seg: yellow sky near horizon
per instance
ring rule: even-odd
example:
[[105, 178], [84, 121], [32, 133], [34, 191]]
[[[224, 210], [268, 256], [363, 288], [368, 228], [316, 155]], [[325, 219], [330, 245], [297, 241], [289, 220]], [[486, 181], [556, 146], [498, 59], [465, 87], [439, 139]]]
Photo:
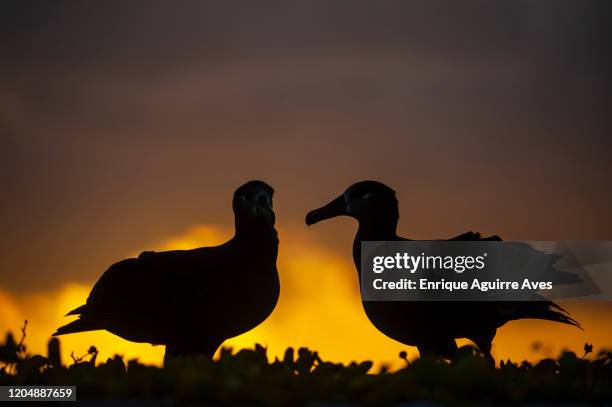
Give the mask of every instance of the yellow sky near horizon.
[[[416, 348], [409, 347], [384, 336], [371, 325], [361, 307], [357, 280], [348, 248], [345, 255], [339, 255], [305, 237], [301, 231], [291, 231], [297, 238], [287, 244], [281, 242], [278, 265], [281, 281], [281, 295], [275, 311], [263, 324], [251, 331], [225, 342], [224, 346], [240, 349], [259, 343], [269, 348], [269, 358], [280, 357], [288, 346], [298, 347], [305, 346], [318, 351], [325, 360], [347, 363], [353, 360], [373, 360], [378, 365], [386, 364], [396, 369], [404, 363], [397, 357], [400, 350], [407, 350], [410, 358], [417, 357]], [[612, 348], [608, 303], [573, 303], [564, 304], [576, 319], [583, 324], [585, 331], [546, 321], [523, 321], [513, 322], [500, 329], [494, 344], [494, 354], [497, 359], [533, 360], [556, 355], [564, 348], [580, 353], [585, 342], [594, 343], [595, 349]], [[49, 336], [57, 327], [71, 320], [62, 315], [85, 302], [91, 285], [66, 282], [60, 288], [46, 292], [29, 292], [12, 294], [0, 288], [0, 332], [11, 330], [18, 337], [24, 318], [28, 319], [26, 343], [30, 353], [44, 353]], [[62, 358], [68, 364], [72, 350], [77, 356], [85, 354], [89, 345], [95, 345], [100, 352], [99, 361], [118, 353], [128, 359], [137, 358], [144, 363], [160, 365], [163, 357], [163, 347], [128, 342], [105, 331], [97, 331], [61, 336]], [[201, 225], [191, 228], [178, 236], [166, 240], [153, 249], [159, 250], [182, 249], [222, 243], [232, 235], [229, 229]], [[532, 346], [537, 340], [541, 345], [537, 351]]]

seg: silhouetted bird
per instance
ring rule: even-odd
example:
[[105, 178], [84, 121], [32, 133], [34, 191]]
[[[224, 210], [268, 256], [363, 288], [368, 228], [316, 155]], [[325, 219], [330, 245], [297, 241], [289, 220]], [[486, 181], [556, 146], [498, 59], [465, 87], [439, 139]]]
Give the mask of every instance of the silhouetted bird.
[[[451, 357], [457, 351], [456, 338], [467, 338], [474, 342], [490, 360], [492, 342], [497, 329], [509, 321], [526, 318], [544, 319], [579, 326], [577, 322], [567, 315], [562, 308], [550, 301], [524, 302], [469, 302], [363, 301], [363, 307], [370, 321], [384, 334], [402, 343], [417, 347], [421, 355], [430, 354], [438, 356]], [[399, 218], [398, 202], [392, 189], [381, 183], [373, 181], [363, 181], [350, 186], [342, 195], [326, 205], [307, 214], [306, 219], [307, 226], [323, 220], [343, 215], [356, 219], [359, 224], [353, 247], [353, 258], [360, 278], [361, 257], [360, 250], [362, 241], [401, 241], [410, 240], [397, 236], [396, 229]], [[448, 240], [502, 240], [496, 236], [483, 238], [477, 233], [469, 232]]]
[[130, 341], [166, 345], [165, 362], [170, 357], [201, 354], [211, 357], [224, 340], [243, 333], [257, 326], [271, 314], [278, 300], [280, 287], [276, 264], [278, 249], [278, 237], [274, 227], [275, 217], [272, 207], [273, 189], [262, 181], [251, 181], [237, 189], [233, 198], [233, 208], [235, 216], [235, 237], [220, 246], [161, 252], [144, 252], [137, 258], [126, 259], [112, 265], [94, 286], [85, 304], [71, 311], [66, 315], [79, 315], [78, 319], [58, 329], [53, 335], [104, 329]]

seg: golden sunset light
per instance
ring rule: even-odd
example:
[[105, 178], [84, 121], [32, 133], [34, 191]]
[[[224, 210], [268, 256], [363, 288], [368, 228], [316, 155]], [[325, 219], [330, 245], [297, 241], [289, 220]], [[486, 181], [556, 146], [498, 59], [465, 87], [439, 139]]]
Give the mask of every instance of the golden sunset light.
[[[270, 318], [253, 330], [225, 342], [223, 346], [235, 349], [251, 348], [257, 343], [267, 347], [271, 358], [281, 357], [287, 347], [308, 347], [316, 350], [328, 360], [347, 363], [355, 359], [373, 361], [379, 366], [401, 367], [405, 364], [397, 356], [401, 350], [407, 351], [410, 360], [417, 356], [416, 350], [384, 336], [371, 325], [361, 306], [357, 277], [350, 257], [345, 253], [335, 253], [318, 245], [302, 231], [280, 229], [279, 235], [299, 236], [291, 242], [282, 245], [279, 260], [279, 272], [284, 289], [276, 309]], [[592, 342], [599, 348], [612, 348], [606, 304], [596, 307], [575, 302], [564, 306], [584, 325], [585, 331], [548, 322], [525, 320], [511, 323], [500, 329], [494, 344], [494, 354], [497, 359], [528, 360], [555, 356], [563, 349], [580, 351], [585, 342]], [[0, 290], [0, 327], [12, 330], [17, 338], [24, 319], [28, 318], [27, 339], [29, 352], [44, 353], [50, 333], [71, 317], [62, 317], [66, 312], [84, 303], [94, 282], [89, 285], [70, 283], [53, 292], [24, 293], [16, 297]], [[71, 363], [70, 352], [81, 357], [91, 344], [99, 348], [101, 361], [118, 353], [128, 359], [138, 359], [143, 363], [161, 365], [164, 347], [130, 342], [105, 331], [95, 331], [61, 336], [64, 363]], [[220, 244], [232, 236], [231, 228], [199, 225], [166, 240], [151, 249], [160, 251], [183, 249]]]

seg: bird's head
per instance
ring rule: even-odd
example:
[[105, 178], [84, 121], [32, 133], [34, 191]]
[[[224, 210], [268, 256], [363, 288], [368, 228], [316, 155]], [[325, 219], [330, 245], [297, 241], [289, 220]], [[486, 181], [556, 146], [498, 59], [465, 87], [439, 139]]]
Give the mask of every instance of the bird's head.
[[341, 195], [323, 207], [314, 210], [308, 213], [306, 217], [306, 224], [311, 225], [338, 216], [348, 216], [354, 218], [362, 224], [378, 221], [382, 218], [387, 218], [394, 219], [396, 223], [399, 217], [398, 212], [398, 202], [396, 198], [394, 190], [382, 183], [375, 181], [362, 181], [352, 185]]
[[272, 199], [274, 192], [273, 188], [263, 181], [253, 180], [239, 187], [235, 192], [233, 198], [233, 208], [237, 223], [239, 222], [244, 226], [255, 226], [259, 224], [264, 224], [273, 228], [275, 221]]

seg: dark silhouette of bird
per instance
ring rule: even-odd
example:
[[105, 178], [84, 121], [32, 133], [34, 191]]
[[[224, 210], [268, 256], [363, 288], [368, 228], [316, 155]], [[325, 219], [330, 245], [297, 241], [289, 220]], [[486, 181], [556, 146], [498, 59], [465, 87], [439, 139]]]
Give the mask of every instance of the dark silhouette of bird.
[[110, 266], [94, 286], [85, 304], [71, 311], [66, 315], [78, 315], [78, 319], [57, 329], [54, 335], [96, 330], [105, 330], [131, 341], [166, 345], [164, 361], [177, 356], [204, 355], [211, 358], [223, 341], [248, 331], [260, 324], [273, 312], [279, 296], [280, 286], [276, 265], [279, 241], [275, 227], [275, 215], [272, 208], [273, 188], [261, 181], [251, 181], [236, 189], [233, 198], [233, 209], [235, 216], [235, 236], [220, 246], [160, 252], [147, 251], [134, 258], [125, 259]]
[[[374, 326], [384, 334], [404, 344], [417, 347], [421, 355], [432, 355], [436, 357], [452, 357], [457, 350], [455, 338], [467, 338], [476, 344], [487, 358], [492, 361], [491, 350], [493, 340], [499, 327], [512, 320], [531, 318], [554, 321], [581, 327], [562, 308], [550, 301], [523, 302], [476, 302], [362, 301], [364, 310]], [[384, 184], [373, 181], [362, 181], [351, 186], [340, 196], [328, 204], [307, 214], [306, 219], [307, 226], [324, 220], [343, 215], [356, 219], [359, 224], [353, 246], [353, 258], [360, 279], [361, 255], [361, 241], [403, 241], [408, 240], [397, 235], [396, 230], [399, 217], [398, 203], [394, 190]], [[502, 240], [497, 236], [482, 238], [479, 233], [468, 232], [448, 240]]]

